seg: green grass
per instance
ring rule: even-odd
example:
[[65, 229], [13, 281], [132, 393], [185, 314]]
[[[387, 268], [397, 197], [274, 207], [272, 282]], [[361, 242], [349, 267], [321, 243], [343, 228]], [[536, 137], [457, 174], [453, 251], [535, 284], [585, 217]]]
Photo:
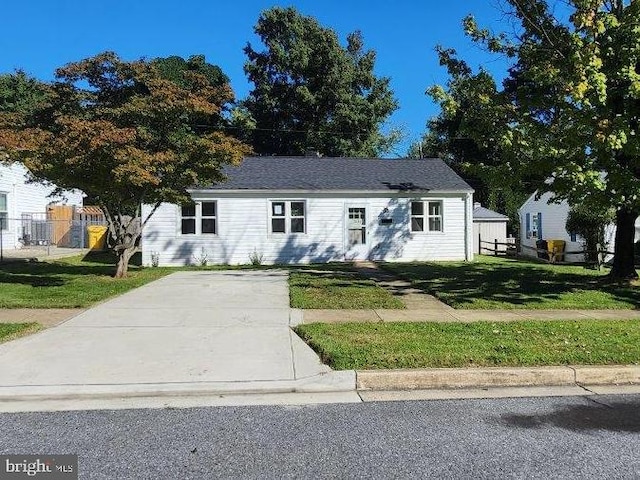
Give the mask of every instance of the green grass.
[[468, 323], [380, 323], [304, 324], [296, 327], [296, 331], [333, 369], [386, 369], [442, 367], [499, 366], [579, 365], [637, 364], [640, 360], [640, 320], [581, 320], [577, 321], [536, 321], [497, 323], [486, 322]]
[[383, 268], [411, 281], [414, 285], [455, 308], [470, 309], [635, 309], [640, 308], [640, 287], [636, 285], [614, 285], [603, 282], [605, 273], [574, 266], [542, 264], [532, 261], [479, 256], [474, 263], [456, 262], [394, 264], [384, 264]]
[[128, 278], [120, 279], [111, 278], [115, 270], [113, 257], [105, 255], [92, 255], [85, 258], [80, 256], [45, 262], [17, 262], [0, 265], [0, 308], [71, 308], [86, 307], [95, 303], [125, 292], [159, 278], [175, 270], [163, 268], [143, 268], [130, 264]]
[[292, 308], [311, 309], [401, 309], [406, 307], [401, 301], [386, 290], [378, 286], [371, 280], [361, 278], [347, 266], [339, 266], [331, 265], [332, 270], [321, 269], [315, 270], [292, 270], [290, 274], [290, 303]]
[[0, 343], [5, 342], [30, 333], [34, 333], [35, 331], [39, 330], [40, 326], [36, 323], [0, 323]]

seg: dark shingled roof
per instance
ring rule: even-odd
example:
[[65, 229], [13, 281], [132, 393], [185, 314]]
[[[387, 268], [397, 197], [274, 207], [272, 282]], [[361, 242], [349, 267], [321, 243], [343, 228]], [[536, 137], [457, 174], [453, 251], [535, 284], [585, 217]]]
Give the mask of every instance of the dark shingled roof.
[[471, 187], [440, 159], [378, 159], [315, 157], [246, 157], [240, 166], [228, 166], [223, 170], [229, 180], [209, 188], [220, 190], [321, 190], [418, 191], [472, 191]]

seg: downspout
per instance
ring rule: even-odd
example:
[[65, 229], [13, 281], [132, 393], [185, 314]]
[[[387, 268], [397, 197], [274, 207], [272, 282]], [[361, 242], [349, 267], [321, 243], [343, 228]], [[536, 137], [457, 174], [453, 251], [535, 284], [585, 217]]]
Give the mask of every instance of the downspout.
[[[18, 227], [16, 224], [18, 217], [18, 209], [17, 188], [17, 184], [14, 178], [14, 182], [12, 186], [12, 206], [13, 226], [12, 241], [13, 245], [12, 248], [18, 248], [18, 239], [19, 235], [18, 231]], [[7, 224], [7, 229], [9, 229], [9, 225], [12, 223], [11, 219], [8, 219]], [[23, 227], [20, 223], [20, 229]]]
[[467, 193], [465, 199], [465, 226], [464, 230], [465, 240], [465, 261], [473, 261], [472, 240], [472, 228], [469, 227], [472, 223], [472, 217], [473, 193]]

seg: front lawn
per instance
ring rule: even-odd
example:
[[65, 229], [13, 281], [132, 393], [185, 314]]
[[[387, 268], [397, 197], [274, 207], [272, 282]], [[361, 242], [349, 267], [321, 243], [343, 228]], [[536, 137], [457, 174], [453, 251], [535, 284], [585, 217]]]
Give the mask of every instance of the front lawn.
[[344, 266], [330, 266], [335, 270], [319, 269], [292, 270], [289, 279], [291, 307], [305, 309], [401, 309], [406, 307], [401, 301], [386, 290], [376, 285], [374, 281], [359, 277], [357, 273]]
[[121, 279], [112, 278], [115, 268], [112, 259], [103, 255], [84, 258], [80, 256], [44, 262], [17, 262], [0, 265], [0, 308], [73, 308], [86, 307], [95, 303], [120, 294], [159, 278], [171, 272], [171, 269], [159, 268], [144, 268], [134, 265], [129, 265], [129, 278]]
[[389, 369], [443, 367], [577, 365], [640, 364], [640, 320], [582, 320], [577, 321], [536, 321], [497, 323], [486, 322], [468, 323], [383, 323], [301, 324], [295, 330], [333, 369]]
[[29, 333], [32, 333], [38, 330], [41, 327], [36, 323], [0, 323], [0, 343], [8, 341]]
[[544, 264], [526, 260], [478, 256], [474, 262], [402, 263], [383, 264], [383, 268], [411, 281], [414, 285], [455, 308], [475, 309], [640, 309], [640, 286], [613, 285], [602, 282], [605, 273], [574, 266]]

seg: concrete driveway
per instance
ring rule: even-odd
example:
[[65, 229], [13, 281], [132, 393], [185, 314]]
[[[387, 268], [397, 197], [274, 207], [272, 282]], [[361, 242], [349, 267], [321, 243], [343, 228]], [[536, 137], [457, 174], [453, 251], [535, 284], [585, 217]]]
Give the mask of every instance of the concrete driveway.
[[355, 389], [352, 373], [334, 372], [322, 364], [316, 354], [289, 329], [293, 312], [289, 307], [287, 273], [283, 271], [177, 272], [92, 308], [59, 326], [0, 346], [0, 402], [24, 398], [58, 398], [90, 396], [115, 396], [197, 395], [239, 393], [347, 391]]

